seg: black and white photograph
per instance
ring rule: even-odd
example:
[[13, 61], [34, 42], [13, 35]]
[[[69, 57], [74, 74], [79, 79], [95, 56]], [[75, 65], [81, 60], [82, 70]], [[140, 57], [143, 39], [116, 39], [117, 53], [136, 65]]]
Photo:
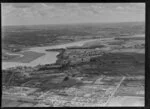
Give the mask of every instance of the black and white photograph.
[[12, 3], [1, 3], [1, 46], [2, 80], [2, 92], [1, 107], [144, 107], [145, 105], [145, 10], [145, 3], [134, 3], [130, 2], [122, 3], [71, 3], [67, 2], [61, 3], [16, 3], [10, 2]]

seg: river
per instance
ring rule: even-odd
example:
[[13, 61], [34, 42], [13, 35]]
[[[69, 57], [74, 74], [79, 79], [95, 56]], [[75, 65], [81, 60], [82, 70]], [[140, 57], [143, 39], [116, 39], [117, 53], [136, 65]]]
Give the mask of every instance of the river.
[[[47, 49], [51, 49], [64, 48], [72, 46], [81, 46], [86, 43], [89, 42], [96, 41], [105, 42], [106, 40], [109, 41], [115, 38], [102, 38], [100, 39], [91, 39], [85, 40], [74, 42], [69, 43], [65, 44], [56, 45], [52, 46], [34, 47], [33, 47], [29, 49], [24, 51], [31, 51], [40, 53], [44, 53], [46, 54], [42, 56], [38, 58], [37, 58], [34, 60], [28, 63], [12, 62], [3, 62], [2, 60], [2, 69], [6, 69], [11, 67], [22, 66], [31, 66], [31, 67], [41, 64], [39, 65], [50, 64], [55, 63], [57, 59], [57, 57], [56, 56], [60, 53], [53, 51], [55, 52], [51, 51], [44, 51]], [[142, 34], [133, 36], [134, 37], [144, 37], [144, 35], [140, 35]], [[110, 49], [110, 47], [106, 47], [108, 48], [105, 48], [105, 50]], [[24, 52], [23, 50], [22, 52]], [[142, 52], [143, 54], [143, 51]]]
[[60, 48], [64, 48], [72, 46], [81, 46], [85, 43], [87, 42], [99, 40], [97, 39], [88, 39], [90, 40], [86, 40], [74, 42], [65, 44], [50, 46], [37, 47], [33, 47], [25, 51], [31, 51], [35, 52], [33, 51], [40, 53], [44, 53], [46, 54], [28, 63], [12, 62], [3, 62], [2, 60], [2, 69], [6, 69], [11, 67], [22, 66], [31, 66], [31, 67], [41, 64], [39, 65], [50, 64], [55, 63], [57, 59], [57, 58], [56, 56], [60, 53], [51, 51], [44, 51], [47, 49], [53, 49]]

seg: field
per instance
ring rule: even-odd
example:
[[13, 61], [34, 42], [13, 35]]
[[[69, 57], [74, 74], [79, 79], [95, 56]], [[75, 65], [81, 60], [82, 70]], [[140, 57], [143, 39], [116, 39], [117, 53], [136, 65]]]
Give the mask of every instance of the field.
[[[4, 29], [5, 36], [3, 38], [3, 50], [11, 51], [18, 46], [21, 48], [30, 47], [30, 51], [18, 52], [14, 53], [24, 55], [21, 57], [14, 57], [8, 56], [8, 58], [5, 62], [21, 62], [18, 64], [27, 63], [29, 66], [23, 66], [10, 68], [2, 70], [3, 76], [2, 82], [3, 84], [3, 92], [6, 97], [15, 98], [24, 101], [25, 103], [17, 105], [17, 101], [10, 101], [10, 105], [8, 103], [8, 106], [36, 106], [43, 104], [43, 106], [90, 106], [144, 106], [144, 96], [145, 94], [144, 89], [145, 85], [144, 81], [145, 67], [145, 47], [144, 36], [140, 36], [144, 33], [144, 28], [143, 23], [132, 23], [103, 24], [86, 24], [50, 26], [51, 25], [43, 26], [33, 26], [25, 27], [27, 26], [9, 27]], [[23, 87], [36, 88], [37, 90], [33, 92], [29, 93], [22, 90]], [[77, 43], [70, 43], [71, 47], [64, 44], [50, 47], [44, 45], [50, 45], [64, 43], [69, 42], [73, 42], [77, 40]], [[91, 39], [84, 43], [79, 42], [84, 39]], [[50, 62], [56, 57], [57, 54], [56, 62], [52, 64]], [[5, 97], [2, 104], [6, 105], [7, 103]], [[36, 64], [38, 66], [32, 66], [30, 65]], [[17, 87], [19, 87], [20, 91], [17, 91]], [[33, 46], [39, 46], [32, 49]], [[76, 47], [78, 45], [83, 45], [83, 46]], [[60, 53], [58, 56], [56, 51]], [[33, 101], [35, 104], [32, 105]], [[141, 34], [137, 37], [135, 36]], [[28, 101], [29, 99], [29, 103], [26, 103]], [[39, 62], [43, 62], [42, 64]]]
[[116, 106], [114, 107], [118, 106], [116, 107], [120, 106], [118, 107], [123, 106], [127, 106], [131, 107], [132, 106], [137, 106], [135, 107], [139, 106], [143, 107], [144, 105], [144, 98], [143, 97], [139, 97], [127, 96], [122, 97], [124, 96], [116, 96], [118, 97], [114, 97], [110, 102], [108, 105], [109, 106]]
[[123, 37], [121, 38], [114, 38], [117, 40], [145, 40], [145, 37]]
[[2, 102], [2, 107], [15, 107], [19, 105], [21, 103], [16, 101], [5, 99], [3, 99]]
[[5, 62], [15, 62], [28, 63], [36, 59], [37, 58], [42, 56], [46, 54], [42, 53], [39, 53], [31, 51], [25, 51], [27, 52], [20, 53], [18, 53], [23, 55], [23, 57], [20, 57], [16, 56], [12, 58], [8, 58], [7, 60], [2, 60]]
[[12, 59], [20, 57], [19, 53], [18, 55], [10, 55], [3, 53], [2, 54], [2, 59], [3, 61], [7, 61]]
[[89, 39], [94, 39], [104, 37], [119, 37], [125, 34], [127, 35], [125, 36], [130, 36], [136, 34], [144, 34], [145, 30], [144, 22], [131, 22], [129, 23], [118, 23], [94, 24], [88, 23], [90, 24], [85, 24], [65, 25], [45, 25], [35, 26], [37, 25], [29, 26], [8, 26], [2, 27], [3, 34], [2, 41], [2, 47], [7, 50], [12, 51], [15, 49], [20, 50], [27, 47], [39, 46], [50, 45], [65, 43], [82, 40]]
[[[79, 72], [81, 72], [81, 74], [85, 73], [91, 76], [95, 75], [99, 75], [103, 74], [108, 75], [115, 75], [113, 76], [122, 75], [127, 75], [125, 76], [132, 75], [143, 75], [144, 73], [144, 68], [145, 56], [144, 54], [134, 53], [108, 53], [110, 54], [105, 54], [101, 56], [92, 59], [88, 62], [85, 62], [73, 65], [72, 66], [73, 68], [78, 69]], [[107, 72], [107, 74], [104, 73]]]

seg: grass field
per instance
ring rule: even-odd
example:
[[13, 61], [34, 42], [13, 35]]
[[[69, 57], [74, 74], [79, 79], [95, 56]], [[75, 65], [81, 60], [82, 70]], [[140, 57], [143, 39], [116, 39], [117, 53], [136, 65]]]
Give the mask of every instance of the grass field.
[[145, 40], [145, 37], [121, 37], [119, 38], [114, 38], [117, 40]]
[[5, 60], [3, 61], [7, 60], [6, 61], [9, 60], [19, 57], [21, 56], [19, 55], [9, 55], [5, 53], [2, 53], [2, 60]]
[[30, 51], [27, 51], [19, 54], [25, 55], [22, 57], [18, 57], [17, 55], [17, 57], [6, 60], [2, 60], [5, 62], [15, 62], [28, 63], [36, 59], [37, 58], [42, 56], [46, 54], [42, 53], [39, 53]]
[[116, 96], [118, 97], [114, 97], [110, 102], [108, 105], [109, 106], [116, 106], [114, 107], [119, 106], [131, 106], [129, 107], [134, 106], [144, 106], [144, 98], [142, 97], [126, 96], [122, 97], [124, 96]]
[[4, 107], [15, 107], [19, 105], [21, 103], [16, 101], [6, 99], [2, 99], [2, 100], [1, 104], [2, 102], [1, 106]]

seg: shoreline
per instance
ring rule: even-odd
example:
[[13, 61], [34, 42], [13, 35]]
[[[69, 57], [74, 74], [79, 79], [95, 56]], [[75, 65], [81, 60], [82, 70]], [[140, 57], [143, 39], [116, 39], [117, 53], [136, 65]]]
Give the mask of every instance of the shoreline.
[[[101, 39], [102, 38], [104, 39], [106, 38], [106, 39], [110, 37], [99, 37], [99, 38], [81, 39], [82, 40], [70, 41], [70, 42], [59, 43], [59, 44], [46, 44], [41, 46], [32, 46], [32, 47], [29, 46], [29, 47], [23, 47], [21, 51], [18, 52], [10, 52], [10, 53], [21, 53], [25, 51], [27, 51], [30, 50], [31, 48], [35, 48], [35, 47], [48, 47], [48, 46], [53, 47], [53, 46], [60, 46], [65, 44], [71, 44], [71, 43], [80, 42], [80, 41], [89, 41], [89, 40]], [[137, 36], [137, 37], [142, 36], [142, 37], [145, 36], [145, 34], [137, 34], [137, 35], [132, 35], [132, 37], [134, 37]], [[122, 38], [126, 37], [129, 38], [130, 35], [124, 36]], [[115, 37], [111, 37], [115, 39]], [[58, 49], [57, 47], [56, 49]], [[17, 54], [20, 55], [20, 54]], [[120, 37], [121, 38], [121, 37]], [[145, 37], [144, 37], [145, 38]]]
[[[39, 65], [52, 64], [56, 64], [60, 55], [60, 54], [63, 48], [64, 49], [65, 49], [69, 47], [79, 46], [79, 48], [83, 45], [88, 42], [99, 40], [108, 39], [108, 37], [106, 38], [102, 38], [102, 37], [100, 38], [88, 39], [76, 41], [64, 43], [62, 44], [63, 43], [56, 45], [58, 44], [53, 45], [55, 44], [51, 44], [44, 46], [36, 46], [32, 47], [24, 48], [24, 51], [20, 51], [21, 54], [25, 52], [29, 52], [30, 51], [40, 53], [45, 53], [45, 55], [43, 56], [41, 56], [32, 61], [27, 64], [29, 65], [27, 65], [23, 63], [13, 62], [4, 61], [2, 59], [2, 65], [5, 64], [4, 66], [7, 66], [11, 66], [11, 63], [12, 64], [16, 64], [14, 65], [12, 65], [12, 66], [13, 67], [17, 67], [18, 65], [20, 66], [29, 66], [33, 67]], [[7, 69], [11, 67], [7, 67], [6, 68], [2, 66], [2, 69]], [[8, 65], [7, 64], [7, 62], [8, 62]], [[17, 54], [16, 52], [15, 54]]]
[[[57, 43], [53, 44], [46, 44], [41, 46], [37, 46], [27, 47], [23, 48], [24, 50], [23, 51], [26, 51], [27, 49], [27, 51], [31, 49], [31, 48], [38, 47], [42, 47], [55, 46], [60, 46], [65, 44], [69, 44], [77, 42], [84, 41], [92, 40], [104, 38], [102, 37], [98, 38], [92, 38], [94, 39], [90, 38], [91, 39], [85, 39], [73, 41], [67, 42], [56, 44]], [[21, 53], [22, 51], [22, 50], [20, 51]], [[12, 51], [11, 53], [13, 53]], [[57, 49], [57, 48], [56, 47], [56, 49]], [[17, 53], [17, 52], [16, 51], [16, 53]]]

